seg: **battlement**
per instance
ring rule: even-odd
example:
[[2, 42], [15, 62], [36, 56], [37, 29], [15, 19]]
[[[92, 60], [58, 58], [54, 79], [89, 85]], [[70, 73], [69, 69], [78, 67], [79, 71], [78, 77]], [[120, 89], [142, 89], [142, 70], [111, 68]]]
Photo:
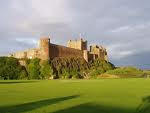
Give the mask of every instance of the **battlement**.
[[87, 50], [87, 41], [84, 41], [82, 38], [78, 40], [69, 40], [67, 43], [67, 47], [81, 50]]
[[82, 38], [78, 40], [69, 40], [67, 43], [67, 47], [59, 45], [53, 44], [50, 42], [50, 38], [46, 37], [41, 37], [39, 41], [39, 47], [34, 49], [29, 49], [25, 51], [17, 52], [8, 56], [17, 58], [21, 59], [22, 58], [27, 58], [31, 59], [35, 58], [39, 58], [43, 60], [47, 60], [52, 59], [58, 57], [75, 57], [84, 58], [87, 62], [92, 60], [92, 61], [98, 58], [100, 58], [104, 60], [108, 61], [107, 52], [105, 48], [101, 46], [95, 45], [90, 46], [90, 51], [87, 50], [87, 41], [82, 39]]

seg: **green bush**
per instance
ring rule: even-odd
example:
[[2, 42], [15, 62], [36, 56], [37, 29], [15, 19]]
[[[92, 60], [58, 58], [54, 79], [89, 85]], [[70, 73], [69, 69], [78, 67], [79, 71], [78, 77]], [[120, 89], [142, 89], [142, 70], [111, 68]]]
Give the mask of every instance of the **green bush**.
[[20, 74], [19, 79], [24, 80], [28, 80], [29, 78], [28, 79], [28, 74], [26, 70], [22, 70]]
[[95, 61], [91, 63], [91, 61], [89, 65], [90, 65], [89, 76], [95, 78], [99, 75], [106, 72], [106, 71], [115, 69], [115, 66], [109, 62], [99, 59], [96, 59]]
[[51, 60], [51, 62], [53, 69], [55, 75], [59, 78], [83, 78], [81, 74], [79, 73], [82, 71], [88, 70], [89, 69], [89, 65], [84, 59], [80, 58], [55, 58]]
[[60, 73], [60, 78], [64, 79], [71, 78], [71, 76], [68, 68], [63, 68], [62, 71], [61, 75]]
[[70, 74], [72, 77], [73, 78], [78, 79], [83, 77], [81, 77], [82, 75], [78, 72], [81, 72], [76, 69], [78, 68], [72, 68], [74, 69], [70, 70]]

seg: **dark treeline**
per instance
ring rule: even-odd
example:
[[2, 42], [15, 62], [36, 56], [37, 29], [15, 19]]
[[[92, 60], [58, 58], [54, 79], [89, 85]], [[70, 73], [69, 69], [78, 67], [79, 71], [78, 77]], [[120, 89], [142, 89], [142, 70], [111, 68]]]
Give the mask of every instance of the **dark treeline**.
[[[82, 78], [94, 78], [101, 74], [106, 72], [106, 71], [114, 69], [115, 67], [114, 65], [108, 62], [98, 59], [93, 62], [91, 62], [87, 63], [84, 59], [80, 58], [56, 58], [51, 60], [45, 61], [41, 61], [41, 60], [36, 58], [34, 59], [19, 59], [8, 57], [0, 57], [0, 79], [6, 79], [4, 80], [13, 79], [28, 79], [26, 80], [35, 79], [56, 79], [60, 78], [63, 79]], [[24, 62], [24, 66], [19, 63], [19, 61], [20, 61]]]
[[20, 79], [28, 77], [27, 76], [27, 72], [25, 67], [20, 65], [18, 61], [18, 59], [13, 58], [9, 57], [11, 58], [5, 57], [0, 57], [0, 79]]

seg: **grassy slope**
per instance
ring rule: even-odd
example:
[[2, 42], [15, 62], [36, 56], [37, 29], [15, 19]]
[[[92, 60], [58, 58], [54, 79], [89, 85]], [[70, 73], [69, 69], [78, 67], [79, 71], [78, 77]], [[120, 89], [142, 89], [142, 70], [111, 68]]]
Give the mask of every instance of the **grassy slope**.
[[[31, 113], [52, 113], [50, 112], [57, 113], [150, 113], [150, 101], [146, 101], [146, 103], [142, 103], [142, 98], [147, 97], [149, 100], [150, 90], [150, 79], [102, 79], [100, 80], [64, 80], [42, 81], [0, 81], [0, 113], [8, 112], [13, 113], [18, 113], [22, 112]], [[135, 112], [135, 109], [141, 104], [139, 112]], [[143, 111], [146, 109], [148, 111]], [[145, 108], [149, 108], [148, 110]], [[142, 105], [142, 110], [141, 108]]]

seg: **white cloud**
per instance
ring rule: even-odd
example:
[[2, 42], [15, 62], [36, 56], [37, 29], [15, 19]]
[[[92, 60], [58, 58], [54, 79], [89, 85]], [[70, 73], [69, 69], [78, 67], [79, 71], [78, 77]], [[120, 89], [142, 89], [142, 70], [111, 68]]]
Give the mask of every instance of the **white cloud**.
[[137, 52], [131, 49], [133, 48], [129, 49], [131, 48], [127, 48], [131, 45], [129, 44], [125, 44], [117, 43], [119, 44], [114, 44], [107, 46], [108, 55], [112, 58], [110, 59], [119, 59], [123, 58], [128, 57], [131, 55], [135, 54]]
[[148, 21], [149, 22], [145, 22], [141, 24], [133, 25], [128, 25], [119, 27], [109, 31], [112, 33], [120, 33], [133, 32], [138, 31], [144, 29], [146, 29], [150, 27], [150, 22]]
[[[0, 11], [0, 13], [4, 13], [4, 14], [1, 19], [3, 19], [3, 21], [0, 21], [1, 24], [0, 29], [5, 30], [11, 33], [11, 38], [13, 34], [15, 36], [22, 33], [22, 35], [25, 35], [29, 34], [31, 38], [31, 36], [36, 36], [40, 34], [44, 34], [42, 33], [45, 32], [45, 29], [40, 29], [44, 27], [42, 26], [52, 25], [52, 28], [54, 24], [58, 25], [60, 23], [69, 24], [72, 20], [69, 15], [68, 9], [68, 5], [66, 0], [24, 0], [26, 1], [18, 0], [13, 0], [9, 2], [8, 7], [6, 7], [5, 12], [5, 13]], [[60, 29], [58, 26], [57, 29]], [[5, 24], [2, 23], [4, 22]], [[48, 27], [47, 30], [48, 32]], [[7, 32], [6, 35], [8, 34]], [[51, 32], [50, 30], [49, 32]], [[22, 37], [24, 36], [20, 36]], [[36, 26], [38, 27], [35, 27]], [[51, 26], [50, 27], [51, 29]]]
[[45, 19], [45, 21], [52, 22], [63, 22], [69, 19], [68, 16], [69, 16], [67, 10], [67, 4], [66, 0], [43, 0], [45, 1], [37, 0], [31, 0], [29, 1], [31, 4], [31, 6], [35, 12], [35, 14], [37, 17], [38, 21], [39, 20], [38, 18], [43, 19]]
[[132, 51], [123, 51], [119, 53], [119, 57], [121, 58], [126, 57], [135, 53]]
[[110, 32], [114, 33], [127, 31], [131, 31], [132, 29], [132, 27], [128, 26], [124, 26], [120, 27], [110, 31]]
[[15, 40], [18, 42], [25, 43], [33, 45], [37, 45], [38, 44], [38, 40], [31, 38], [16, 38]]

